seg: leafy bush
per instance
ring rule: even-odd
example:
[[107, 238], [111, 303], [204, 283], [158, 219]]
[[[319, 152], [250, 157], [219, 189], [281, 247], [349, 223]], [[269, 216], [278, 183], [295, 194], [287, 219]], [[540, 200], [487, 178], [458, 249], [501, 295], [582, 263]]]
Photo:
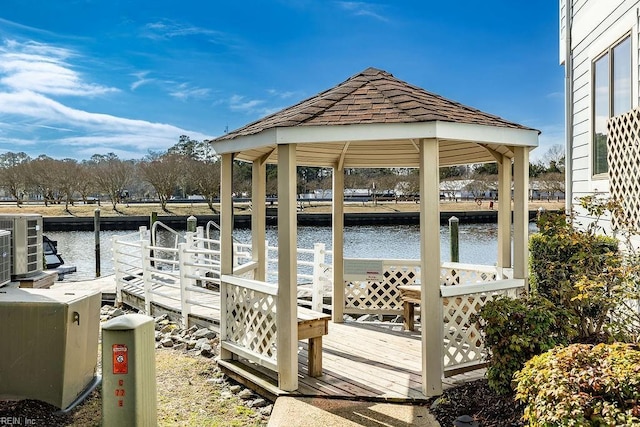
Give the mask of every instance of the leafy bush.
[[567, 347], [553, 349], [530, 360], [522, 370], [515, 375], [517, 393], [516, 398], [525, 404], [524, 419], [529, 421], [531, 426], [625, 426], [640, 425], [640, 351], [636, 345], [617, 343], [612, 345], [600, 344], [595, 346], [583, 344], [574, 344]]
[[577, 329], [582, 340], [588, 340], [593, 337], [601, 335], [614, 309], [620, 305], [625, 287], [629, 285], [629, 268], [623, 264], [623, 257], [618, 248], [619, 243], [617, 239], [599, 234], [594, 226], [589, 226], [585, 229], [575, 228], [573, 222], [564, 215], [549, 213], [541, 215], [538, 221], [539, 233], [532, 235], [530, 239], [531, 269], [531, 288], [533, 292], [547, 298], [557, 306], [565, 307], [575, 316]]
[[524, 366], [525, 362], [533, 356], [548, 350], [559, 344], [566, 344], [574, 332], [566, 310], [556, 308], [551, 302], [543, 298], [535, 297], [516, 299], [501, 297], [485, 304], [479, 312], [477, 317], [484, 336], [484, 342], [489, 350], [489, 365], [487, 371], [488, 385], [496, 392], [500, 394], [510, 393], [513, 374]]

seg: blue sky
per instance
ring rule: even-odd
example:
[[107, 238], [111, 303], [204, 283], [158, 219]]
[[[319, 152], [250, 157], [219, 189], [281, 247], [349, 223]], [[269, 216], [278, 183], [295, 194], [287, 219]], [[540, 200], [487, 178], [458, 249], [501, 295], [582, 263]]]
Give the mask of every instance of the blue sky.
[[564, 144], [563, 70], [558, 61], [558, 4], [554, 1], [463, 0], [455, 2], [428, 0], [344, 1], [322, 0], [204, 1], [142, 0], [2, 0], [0, 8], [0, 152], [23, 151], [33, 157], [43, 154], [56, 158], [84, 159], [112, 151], [124, 159], [142, 158], [150, 151], [162, 151], [175, 144], [182, 133], [198, 140], [210, 139], [314, 95], [371, 66], [387, 71], [400, 79], [456, 101], [543, 131], [532, 159], [540, 158], [551, 145]]

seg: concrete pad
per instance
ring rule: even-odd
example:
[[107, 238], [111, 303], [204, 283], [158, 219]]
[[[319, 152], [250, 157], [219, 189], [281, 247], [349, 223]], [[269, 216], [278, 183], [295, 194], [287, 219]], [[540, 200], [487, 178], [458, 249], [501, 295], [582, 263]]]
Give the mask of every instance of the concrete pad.
[[428, 411], [427, 407], [414, 405], [389, 403], [369, 402], [320, 398], [279, 397], [276, 401], [267, 427], [358, 427], [362, 426], [371, 427], [439, 427], [440, 425]]

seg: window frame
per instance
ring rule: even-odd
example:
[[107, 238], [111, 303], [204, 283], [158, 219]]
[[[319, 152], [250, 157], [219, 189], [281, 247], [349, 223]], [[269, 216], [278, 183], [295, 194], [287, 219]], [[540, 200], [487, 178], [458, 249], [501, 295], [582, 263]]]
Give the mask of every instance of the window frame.
[[[591, 91], [592, 95], [591, 104], [591, 134], [590, 155], [591, 175], [593, 179], [608, 179], [609, 166], [607, 161], [607, 166], [605, 171], [596, 173], [596, 157], [595, 153], [597, 148], [596, 141], [596, 93], [597, 89], [596, 82], [596, 63], [607, 55], [608, 57], [608, 73], [607, 86], [608, 118], [613, 117], [615, 88], [614, 83], [614, 69], [615, 57], [613, 50], [628, 40], [630, 45], [629, 52], [629, 76], [630, 78], [629, 89], [630, 111], [633, 107], [633, 43], [632, 32], [628, 31], [593, 59], [591, 66]], [[605, 154], [608, 156], [608, 149]]]

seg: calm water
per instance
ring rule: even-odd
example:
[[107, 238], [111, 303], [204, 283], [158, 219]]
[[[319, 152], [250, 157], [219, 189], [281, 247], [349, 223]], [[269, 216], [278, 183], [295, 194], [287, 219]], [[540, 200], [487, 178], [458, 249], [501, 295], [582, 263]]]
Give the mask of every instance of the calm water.
[[[418, 259], [420, 255], [419, 238], [419, 226], [361, 226], [345, 227], [345, 257], [401, 259]], [[58, 250], [67, 265], [77, 266], [77, 272], [66, 277], [65, 281], [87, 280], [95, 277], [95, 245], [93, 232], [46, 232], [47, 237], [58, 242]], [[497, 224], [463, 224], [459, 226], [460, 262], [493, 265], [497, 262]], [[324, 243], [331, 248], [331, 227], [298, 227], [298, 247], [312, 249], [314, 243]], [[111, 236], [129, 234], [133, 231], [102, 231], [101, 236], [101, 272], [103, 276], [113, 273], [113, 264], [111, 258]], [[443, 226], [440, 231], [441, 237], [440, 241], [442, 261], [450, 261], [449, 230], [447, 226]], [[251, 242], [250, 229], [234, 230], [234, 237], [241, 242]], [[269, 244], [275, 246], [277, 242], [277, 228], [269, 227], [266, 232]], [[535, 231], [535, 225], [531, 224], [531, 231]]]

